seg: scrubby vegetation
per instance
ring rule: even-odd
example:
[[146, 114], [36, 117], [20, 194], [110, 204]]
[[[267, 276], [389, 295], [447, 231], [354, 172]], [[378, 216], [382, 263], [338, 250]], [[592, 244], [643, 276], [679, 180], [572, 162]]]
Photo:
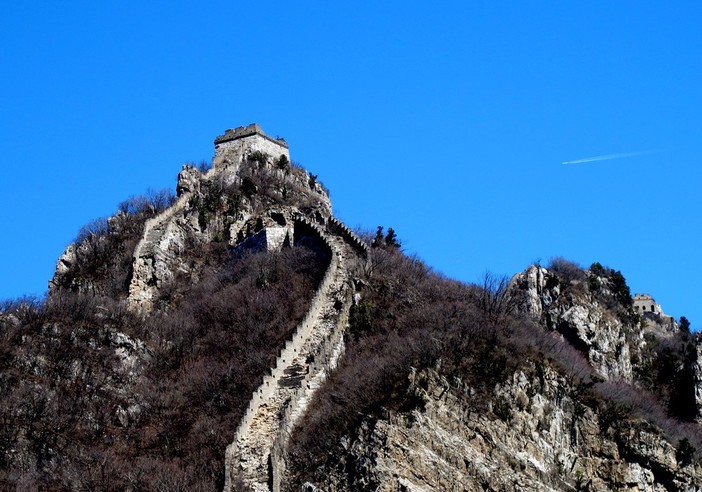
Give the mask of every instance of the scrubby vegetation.
[[[131, 312], [125, 307], [134, 249], [142, 235], [145, 222], [173, 203], [175, 196], [165, 191], [123, 201], [115, 217], [93, 221], [77, 235], [74, 261], [46, 300], [22, 299], [0, 303], [0, 386], [5, 396], [0, 405], [0, 490], [222, 490], [224, 475], [224, 454], [251, 396], [284, 343], [304, 315], [330, 260], [329, 251], [296, 229], [295, 247], [276, 252], [251, 254], [230, 247], [229, 227], [247, 214], [289, 204], [309, 213], [327, 205], [324, 186], [297, 165], [259, 152], [249, 155], [236, 180], [214, 179], [200, 181], [188, 204], [188, 218], [197, 219], [200, 236], [186, 234], [179, 270], [159, 287], [152, 314]], [[395, 230], [378, 227], [375, 234], [361, 234], [372, 247], [367, 261], [353, 280], [360, 296], [351, 308], [345, 353], [336, 370], [318, 391], [302, 426], [290, 437], [289, 469], [293, 479], [322, 480], [329, 469], [355, 473], [341, 465], [344, 438], [354, 439], [362, 423], [384, 418], [388, 411], [407, 414], [425, 409], [426, 402], [412, 376], [432, 370], [456, 387], [467, 388], [465, 405], [488, 418], [510, 421], [515, 403], [495, 398], [495, 389], [521, 370], [538, 381], [548, 368], [567, 380], [564, 391], [575, 403], [574, 422], [591, 410], [601, 430], [619, 443], [645, 418], [676, 445], [678, 462], [693, 463], [702, 444], [694, 392], [697, 341], [681, 321], [681, 331], [666, 336], [648, 331], [641, 351], [635, 353], [635, 384], [601, 379], [588, 362], [586, 350], [556, 327], [518, 311], [509, 294], [509, 279], [487, 273], [480, 285], [463, 284], [438, 275], [416, 258], [405, 256]], [[641, 319], [633, 311], [630, 290], [622, 273], [595, 263], [587, 271], [560, 257], [551, 260], [545, 288], [559, 291], [568, 302], [580, 295], [604, 306], [629, 329], [640, 328]]]
[[116, 214], [109, 219], [103, 218], [95, 220], [81, 228], [74, 242], [75, 259], [66, 274], [57, 279], [59, 283], [55, 287], [61, 289], [66, 289], [76, 292], [89, 292], [114, 298], [124, 297], [127, 293], [132, 264], [132, 253], [142, 234], [146, 221], [174, 203], [175, 197], [170, 190], [165, 189], [158, 191], [149, 190], [145, 195], [134, 196], [120, 203]]
[[[306, 479], [323, 484], [327, 472], [354, 474], [358, 472], [344, 459], [343, 443], [353, 442], [359, 431], [361, 423], [383, 418], [387, 409], [405, 413], [422, 407], [423, 401], [411, 390], [410, 375], [425, 369], [437, 370], [447, 381], [472, 387], [472, 397], [466, 403], [472, 410], [505, 420], [509, 418], [510, 409], [494, 401], [493, 389], [519, 369], [528, 373], [546, 364], [569, 377], [573, 389], [571, 395], [582, 408], [589, 408], [599, 414], [604, 429], [609, 429], [614, 439], [624, 436], [638, 417], [657, 424], [673, 443], [679, 443], [686, 460], [691, 460], [702, 443], [702, 435], [698, 425], [679, 423], [680, 417], [690, 420], [691, 415], [682, 415], [669, 404], [674, 399], [660, 401], [653, 392], [619, 381], [606, 382], [596, 374], [580, 350], [536, 324], [533, 319], [515, 313], [505, 296], [506, 280], [487, 274], [482, 286], [465, 285], [442, 277], [416, 259], [406, 257], [395, 248], [388, 248], [380, 227], [374, 241], [384, 248], [374, 248], [362, 300], [352, 308], [346, 353], [339, 367], [316, 396], [312, 411], [293, 435], [290, 456], [292, 472], [291, 485]], [[595, 274], [604, 277], [605, 286], [598, 282], [595, 293], [617, 310], [628, 312], [631, 306], [628, 288], [621, 273], [603, 268]], [[590, 274], [574, 264], [559, 258], [553, 260], [549, 266], [561, 288], [586, 292]], [[687, 385], [685, 391], [694, 398], [694, 388]]]
[[222, 490], [224, 453], [251, 395], [282, 344], [304, 315], [327, 260], [308, 248], [294, 248], [282, 252], [231, 258], [223, 251], [219, 271], [212, 270], [169, 311], [142, 318], [129, 313], [122, 304], [103, 296], [63, 291], [49, 298], [46, 303], [5, 303], [0, 330], [0, 384], [6, 397], [0, 403], [0, 452], [0, 488], [102, 490]]
[[646, 349], [642, 356], [635, 366], [636, 377], [642, 386], [652, 391], [656, 391], [671, 416], [684, 421], [694, 421], [697, 415], [697, 407], [695, 399], [695, 371], [694, 366], [697, 361], [697, 356], [695, 336], [685, 331], [681, 331], [664, 337], [650, 332], [646, 334]]
[[[37, 490], [222, 490], [224, 477], [224, 454], [251, 396], [286, 340], [305, 314], [329, 263], [329, 252], [311, 238], [297, 237], [297, 247], [259, 254], [232, 249], [219, 235], [228, 229], [224, 219], [238, 220], [244, 198], [250, 200], [249, 206], [264, 207], [281, 197], [277, 192], [262, 193], [262, 189], [271, 186], [261, 172], [248, 174], [254, 195], [247, 197], [245, 185], [214, 179], [201, 182], [202, 189], [193, 196], [191, 207], [197, 213], [201, 228], [211, 232], [213, 242], [187, 236], [180, 269], [170, 281], [161, 286], [154, 312], [136, 314], [125, 307], [134, 249], [143, 234], [145, 221], [175, 202], [171, 192], [154, 192], [122, 202], [115, 217], [92, 222], [78, 233], [74, 259], [46, 300], [24, 299], [0, 304], [0, 386], [7, 397], [0, 404], [0, 489]], [[281, 172], [297, 172], [288, 163], [277, 161]]]
[[248, 197], [256, 196], [255, 211], [261, 210], [272, 205], [294, 205], [304, 212], [308, 212], [319, 206], [324, 199], [318, 190], [318, 186], [327, 197], [329, 192], [313, 173], [308, 175], [304, 168], [294, 162], [289, 162], [287, 158], [274, 160], [271, 165], [266, 165], [270, 157], [260, 152], [253, 152], [244, 162], [240, 171], [242, 193]]
[[603, 266], [598, 262], [592, 264], [589, 270], [588, 284], [591, 292], [611, 310], [615, 312], [623, 323], [633, 326], [641, 322], [640, 316], [635, 313], [633, 307], [633, 299], [625, 278], [619, 270], [615, 270]]

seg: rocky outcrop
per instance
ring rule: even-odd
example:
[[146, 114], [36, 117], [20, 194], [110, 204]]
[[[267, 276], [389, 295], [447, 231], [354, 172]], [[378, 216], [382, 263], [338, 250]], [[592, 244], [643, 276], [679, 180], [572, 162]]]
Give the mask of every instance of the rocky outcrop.
[[[683, 444], [637, 416], [620, 418], [617, 405], [598, 395], [594, 403], [581, 398], [582, 386], [601, 384], [588, 367], [587, 376], [579, 379], [537, 349], [513, 365], [506, 365], [497, 385], [471, 386], [454, 372], [450, 380], [441, 375], [441, 360], [410, 376], [408, 406], [375, 407], [362, 415], [362, 423], [342, 438], [339, 456], [327, 456], [328, 480], [320, 484], [304, 483], [303, 490], [378, 490], [382, 491], [475, 490], [582, 490], [701, 491], [702, 471]], [[261, 376], [226, 453], [225, 489], [280, 490], [287, 486], [288, 442], [295, 426], [302, 424], [315, 395], [344, 352], [344, 338], [353, 299], [361, 293], [352, 291], [354, 265], [366, 263], [369, 247], [332, 215], [328, 194], [316, 177], [291, 164], [286, 142], [266, 136], [256, 124], [228, 131], [217, 139], [213, 168], [206, 174], [188, 165], [179, 173], [176, 202], [147, 221], [133, 257], [129, 295], [130, 306], [138, 312], [168, 305], [164, 293], [174, 281], [196, 282], [206, 260], [185, 251], [205, 249], [215, 243], [223, 254], [278, 250], [307, 239], [330, 263], [306, 316], [283, 346], [267, 374]], [[603, 379], [637, 384], [636, 361], [652, 360], [650, 333], [669, 338], [676, 328], [641, 322], [616, 297], [611, 280], [561, 265], [560, 271], [535, 265], [510, 280], [504, 304], [532, 319], [524, 325], [549, 332], [576, 347]], [[132, 383], [149, 354], [141, 342], [116, 332], [110, 342], [118, 377]], [[114, 425], [127, 427], [145, 410], [127, 398], [114, 411]], [[696, 364], [692, 366], [698, 417], [702, 421], [702, 346], [696, 339]], [[57, 264], [56, 285], [75, 266], [80, 244], [69, 247]]]
[[191, 166], [185, 166], [179, 174], [176, 203], [146, 223], [143, 236], [135, 250], [129, 300], [133, 309], [152, 310], [165, 286], [183, 273], [197, 282], [198, 265], [181, 261], [184, 250], [213, 242], [227, 244], [234, 252], [279, 250], [298, 241], [311, 241], [326, 251], [331, 259], [327, 272], [316, 293], [306, 317], [280, 351], [278, 358], [253, 395], [233, 441], [226, 451], [225, 490], [234, 490], [242, 484], [254, 490], [278, 490], [284, 475], [287, 437], [295, 423], [303, 415], [312, 395], [335, 364], [343, 349], [343, 334], [347, 323], [351, 300], [350, 273], [353, 265], [365, 255], [364, 245], [346, 226], [331, 217], [331, 205], [327, 192], [315, 177], [290, 163], [287, 145], [283, 140], [267, 137], [256, 124], [229, 131], [216, 140], [216, 151], [212, 169], [204, 175]]
[[313, 484], [325, 490], [432, 491], [446, 490], [477, 491], [550, 491], [579, 490], [702, 491], [702, 467], [679, 461], [675, 446], [668, 442], [656, 428], [640, 420], [618, 429], [606, 428], [597, 412], [580, 404], [574, 396], [578, 393], [567, 379], [546, 365], [539, 369], [539, 378], [532, 371], [519, 370], [507, 381], [493, 390], [490, 412], [479, 410], [470, 403], [474, 396], [472, 388], [449, 382], [432, 369], [415, 375], [412, 390], [422, 394], [424, 408], [405, 413], [389, 410], [382, 419], [366, 419], [356, 435], [344, 438], [345, 452], [324, 484]]
[[511, 280], [508, 291], [512, 303], [517, 311], [528, 314], [545, 326], [560, 333], [566, 339], [586, 354], [589, 361], [602, 377], [628, 380], [633, 380], [632, 354], [640, 352], [645, 343], [643, 333], [639, 325], [629, 326], [602, 301], [612, 295], [605, 290], [600, 297], [593, 295], [588, 289], [588, 280], [584, 273], [576, 278], [560, 278], [557, 274], [537, 265], [532, 265], [525, 272], [518, 274]]
[[129, 289], [129, 303], [134, 308], [151, 309], [159, 289], [172, 278], [173, 273], [176, 269], [172, 265], [185, 246], [186, 229], [195, 230], [192, 223], [184, 212], [192, 193], [184, 193], [178, 199], [176, 203], [167, 209], [161, 214], [147, 221], [143, 237], [135, 249], [132, 277]]
[[53, 291], [61, 285], [63, 277], [68, 274], [77, 261], [77, 256], [76, 251], [77, 245], [73, 243], [66, 247], [64, 253], [59, 258], [56, 265], [54, 274], [52, 278], [49, 282], [49, 291]]
[[695, 390], [695, 400], [697, 411], [697, 417], [696, 419], [699, 424], [702, 424], [702, 336], [698, 335], [695, 338], [695, 343], [696, 361], [693, 366]]

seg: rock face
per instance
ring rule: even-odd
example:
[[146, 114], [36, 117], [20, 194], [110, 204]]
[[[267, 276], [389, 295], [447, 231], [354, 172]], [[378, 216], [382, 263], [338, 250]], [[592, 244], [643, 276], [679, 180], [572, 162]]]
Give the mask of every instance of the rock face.
[[608, 428], [603, 425], [601, 416], [589, 409], [584, 409], [571, 397], [577, 391], [567, 379], [547, 366], [541, 369], [537, 378], [532, 371], [517, 371], [506, 383], [494, 388], [494, 404], [505, 401], [508, 405], [497, 418], [493, 413], [470, 411], [471, 388], [452, 385], [432, 370], [416, 375], [416, 381], [424, 397], [425, 408], [408, 414], [391, 411], [382, 419], [365, 421], [355, 439], [346, 441], [347, 453], [338, 468], [348, 467], [344, 473], [332, 474], [324, 490], [430, 491], [448, 490], [543, 491], [579, 490], [702, 491], [702, 470], [698, 464], [682, 464], [676, 455], [676, 449], [653, 427], [642, 421], [625, 428]]
[[250, 251], [277, 251], [298, 241], [311, 240], [331, 257], [328, 269], [305, 318], [285, 345], [259, 387], [251, 397], [247, 410], [237, 429], [235, 439], [226, 450], [225, 490], [237, 490], [241, 485], [257, 491], [279, 490], [285, 471], [284, 454], [288, 433], [302, 415], [313, 393], [336, 363], [343, 350], [343, 334], [347, 324], [351, 300], [350, 275], [354, 266], [363, 260], [365, 246], [342, 224], [332, 218], [328, 194], [316, 178], [290, 163], [288, 147], [284, 140], [270, 138], [255, 124], [229, 131], [215, 140], [216, 151], [212, 169], [204, 174], [188, 165], [179, 173], [177, 202], [146, 223], [142, 240], [136, 246], [128, 300], [132, 309], [150, 311], [158, 304], [160, 295], [178, 277], [197, 278], [199, 265], [181, 262], [184, 250], [206, 243], [225, 243], [239, 253]]
[[[536, 265], [513, 277], [506, 290], [506, 304], [511, 310], [511, 322], [524, 326], [506, 328], [521, 334], [531, 329], [542, 344], [530, 352], [512, 346], [520, 358], [494, 386], [480, 386], [480, 380], [461, 379], [461, 372], [444, 372], [440, 358], [435, 366], [412, 372], [406, 396], [388, 400], [380, 410], [373, 410], [309, 463], [322, 463], [320, 470], [299, 472], [298, 481], [287, 488], [292, 491], [307, 481], [304, 490], [457, 491], [554, 491], [573, 490], [702, 491], [702, 469], [686, 436], [699, 445], [700, 430], [695, 423], [671, 422], [660, 402], [666, 399], [646, 393], [639, 365], [660, 363], [673, 365], [674, 380], [684, 373], [684, 358], [654, 359], [673, 350], [652, 353], [652, 347], [674, 337], [668, 326], [650, 325], [632, 313], [614, 272], [598, 275], [562, 264], [551, 270]], [[700, 409], [702, 359], [699, 341], [690, 339], [696, 346], [695, 385], [682, 384], [670, 392], [693, 391]], [[332, 402], [344, 400], [343, 387], [331, 387], [327, 392]], [[562, 356], [545, 347], [556, 341]], [[675, 338], [683, 343], [668, 347], [689, 347], [685, 338]], [[467, 352], [465, 358], [477, 357]]]
[[510, 294], [518, 311], [532, 315], [535, 319], [549, 328], [557, 331], [575, 346], [587, 354], [589, 361], [601, 376], [608, 379], [612, 378], [632, 381], [632, 353], [639, 353], [644, 343], [643, 332], [637, 327], [627, 326], [620, 318], [613, 316], [611, 310], [602, 304], [602, 300], [590, 294], [586, 286], [587, 279], [583, 277], [570, 279], [566, 295], [562, 295], [563, 286], [557, 275], [540, 266], [534, 265], [513, 278], [510, 285]]
[[77, 244], [71, 243], [60, 257], [55, 268], [55, 272], [53, 277], [49, 283], [49, 291], [56, 289], [60, 285], [62, 277], [67, 274], [76, 262], [76, 252]]
[[702, 338], [698, 336], [696, 340], [695, 350], [696, 354], [696, 361], [694, 365], [695, 393], [695, 400], [697, 408], [697, 422], [702, 424]]

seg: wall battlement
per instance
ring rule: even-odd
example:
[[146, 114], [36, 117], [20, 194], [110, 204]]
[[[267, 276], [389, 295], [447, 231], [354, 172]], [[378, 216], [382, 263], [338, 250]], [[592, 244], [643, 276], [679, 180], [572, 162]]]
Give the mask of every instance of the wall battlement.
[[265, 134], [261, 126], [256, 123], [253, 123], [246, 126], [241, 126], [234, 129], [227, 129], [224, 134], [217, 137], [214, 142], [215, 146], [224, 143], [251, 136], [258, 135], [270, 141], [283, 147], [288, 148], [287, 142], [282, 138], [273, 138]]
[[255, 492], [280, 492], [286, 469], [286, 450], [289, 437], [296, 423], [303, 415], [316, 390], [334, 368], [344, 349], [344, 332], [348, 322], [352, 296], [350, 279], [351, 265], [364, 258], [356, 241], [361, 242], [351, 231], [340, 231], [343, 224], [336, 220], [333, 229], [323, 228], [300, 213], [292, 218], [296, 226], [300, 226], [317, 238], [331, 254], [330, 261], [323, 279], [315, 294], [307, 314], [280, 350], [275, 362], [254, 393], [236, 431], [234, 440], [227, 448], [225, 456], [225, 492], [235, 490], [235, 479], [243, 480]]
[[227, 168], [236, 173], [245, 157], [259, 151], [275, 160], [284, 155], [290, 162], [289, 146], [283, 138], [273, 138], [267, 135], [258, 124], [254, 123], [249, 125], [227, 130], [224, 134], [217, 137], [214, 142], [215, 150], [215, 155], [213, 159], [213, 167], [222, 169]]

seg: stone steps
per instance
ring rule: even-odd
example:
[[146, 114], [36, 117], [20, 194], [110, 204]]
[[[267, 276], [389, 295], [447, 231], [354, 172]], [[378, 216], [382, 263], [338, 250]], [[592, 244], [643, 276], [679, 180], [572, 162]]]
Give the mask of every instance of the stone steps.
[[248, 407], [254, 414], [245, 416], [244, 423], [237, 432], [237, 440], [227, 448], [225, 491], [232, 490], [234, 477], [243, 480], [246, 485], [257, 491], [277, 490], [275, 474], [279, 478], [275, 456], [271, 459], [274, 446], [284, 446], [295, 422], [303, 415], [316, 390], [323, 382], [343, 350], [343, 331], [347, 322], [350, 305], [347, 264], [357, 254], [342, 238], [328, 235], [316, 229], [332, 249], [334, 257], [329, 268], [330, 281], [324, 291], [319, 293], [321, 302], [318, 306], [311, 328], [303, 340], [298, 340], [293, 356], [283, 359], [279, 356], [279, 362], [284, 363], [284, 367], [274, 367], [271, 371], [272, 376], [267, 376]]
[[183, 211], [191, 197], [191, 192], [185, 192], [172, 205], [164, 210], [158, 215], [146, 221], [142, 238], [136, 246], [134, 251], [132, 275], [129, 291], [129, 308], [150, 310], [153, 293], [150, 289], [153, 279], [153, 263], [150, 259], [154, 257], [158, 249], [158, 245], [172, 220]]
[[167, 222], [163, 221], [165, 222], [160, 223], [147, 232], [144, 238], [144, 242], [141, 250], [140, 257], [146, 257], [153, 256], [155, 252], [156, 247], [159, 243], [166, 231], [167, 227]]

